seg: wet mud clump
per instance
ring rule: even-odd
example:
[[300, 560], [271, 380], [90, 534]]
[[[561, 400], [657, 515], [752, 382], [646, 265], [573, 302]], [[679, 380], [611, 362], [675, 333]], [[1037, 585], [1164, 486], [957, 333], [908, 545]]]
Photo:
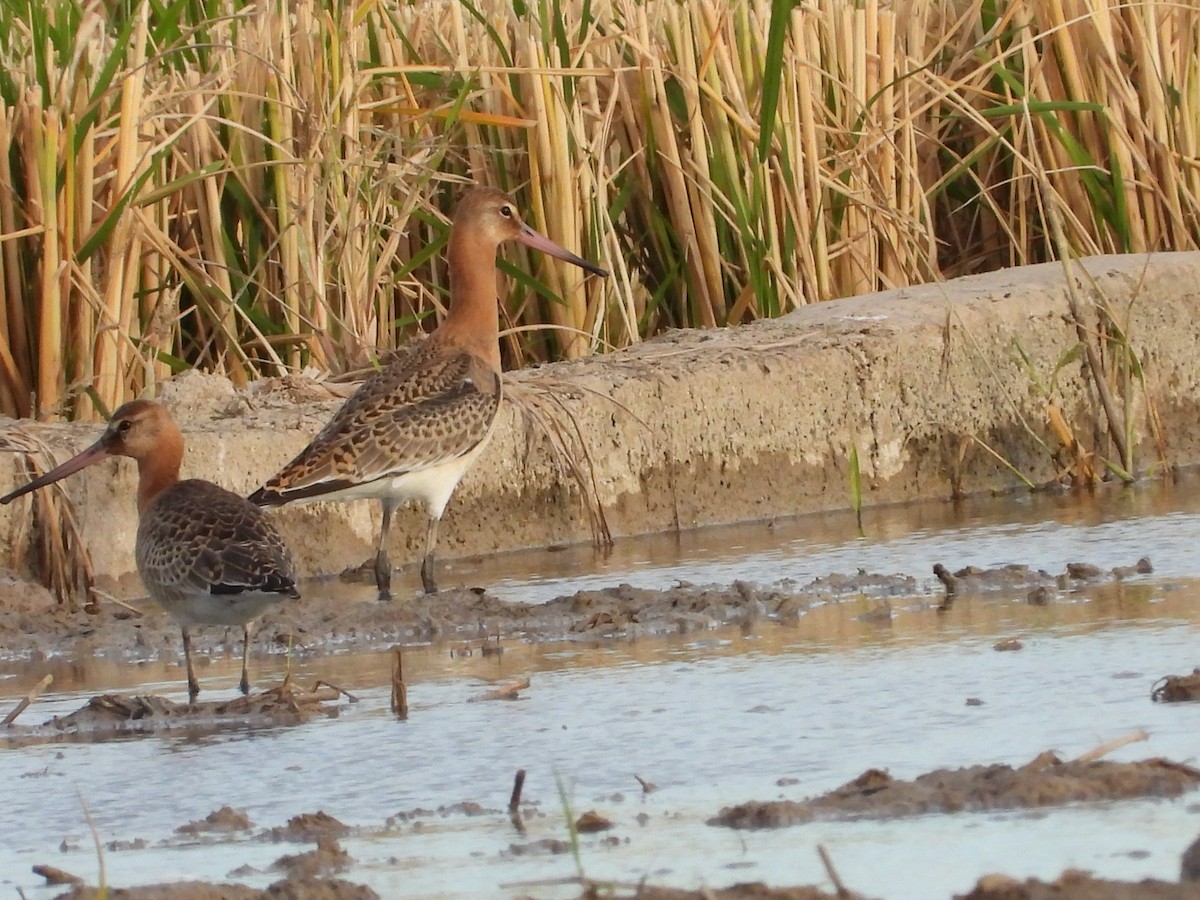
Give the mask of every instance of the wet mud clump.
[[1190, 883], [1178, 884], [1156, 880], [1146, 880], [1136, 883], [1117, 882], [1095, 879], [1088, 873], [1070, 870], [1049, 884], [1036, 879], [1021, 881], [1002, 875], [992, 875], [982, 878], [968, 894], [955, 895], [955, 900], [1066, 900], [1180, 900], [1200, 900], [1200, 884]]
[[111, 900], [379, 900], [379, 895], [371, 888], [339, 879], [291, 878], [273, 883], [263, 891], [235, 884], [215, 884], [192, 882], [151, 885], [132, 888], [107, 888], [102, 891], [98, 888], [78, 886], [59, 896], [55, 900], [100, 900], [105, 897]]
[[176, 828], [176, 833], [184, 835], [223, 834], [240, 831], [249, 831], [252, 827], [252, 822], [245, 813], [228, 806], [224, 806], [214, 811], [203, 819], [191, 822]]
[[850, 782], [826, 794], [804, 801], [751, 802], [723, 809], [708, 824], [747, 829], [784, 827], [820, 819], [891, 818], [926, 814], [1044, 807], [1075, 802], [1153, 797], [1175, 797], [1200, 785], [1200, 769], [1158, 758], [1129, 763], [1102, 761], [1063, 761], [1047, 751], [1022, 767], [996, 765], [934, 770], [911, 781], [897, 780], [881, 769], [870, 769]]
[[[803, 583], [784, 582], [772, 588], [736, 581], [729, 585], [678, 584], [660, 590], [621, 584], [557, 597], [541, 604], [496, 598], [484, 589], [447, 587], [435, 594], [417, 594], [397, 603], [377, 603], [374, 592], [364, 590], [361, 597], [347, 597], [345, 590], [320, 579], [304, 584], [304, 601], [267, 612], [257, 625], [254, 654], [269, 646], [304, 656], [328, 655], [350, 646], [362, 653], [439, 640], [488, 639], [555, 640], [621, 639], [702, 631], [727, 624], [750, 628], [760, 621], [790, 622], [827, 603], [923, 596], [926, 588], [911, 575], [858, 572], [854, 574], [826, 574]], [[146, 598], [131, 604], [102, 603], [95, 615], [58, 606], [45, 591], [8, 590], [0, 583], [0, 642], [36, 660], [51, 655], [118, 657], [132, 660], [179, 659], [178, 626]], [[1021, 565], [984, 570], [968, 567], [953, 573], [939, 563], [936, 570], [947, 592], [946, 605], [960, 595], [1019, 591], [1030, 594], [1030, 602], [1048, 603], [1058, 592], [1150, 571], [1148, 558], [1135, 565], [1104, 570], [1086, 563], [1073, 564], [1059, 577]], [[228, 654], [232, 645], [228, 637], [215, 651]], [[214, 651], [210, 640], [196, 646], [198, 652]]]
[[1011, 591], [1038, 591], [1041, 598], [1048, 591], [1058, 590], [1067, 591], [1080, 585], [1115, 580], [1119, 581], [1139, 575], [1152, 574], [1153, 567], [1149, 557], [1142, 557], [1131, 566], [1118, 566], [1105, 570], [1093, 564], [1081, 562], [1068, 563], [1062, 573], [1055, 575], [1019, 563], [989, 568], [967, 566], [953, 572], [940, 562], [934, 565], [933, 572], [945, 589], [947, 597]]
[[323, 840], [333, 840], [347, 835], [350, 831], [350, 827], [321, 810], [315, 813], [306, 813], [292, 817], [285, 826], [271, 830], [270, 835], [271, 839], [277, 841], [302, 842], [319, 842]]
[[91, 698], [79, 709], [64, 716], [56, 716], [38, 726], [24, 727], [10, 724], [0, 731], [0, 745], [16, 746], [71, 738], [100, 740], [130, 733], [161, 733], [180, 730], [196, 733], [221, 730], [233, 726], [271, 726], [301, 724], [316, 715], [337, 716], [344, 693], [338, 689], [319, 683], [310, 690], [296, 687], [286, 681], [279, 686], [248, 695], [219, 701], [179, 703], [158, 695], [98, 695]]
[[271, 865], [271, 869], [284, 872], [293, 877], [312, 878], [344, 871], [350, 867], [353, 860], [334, 838], [321, 838], [314, 850], [301, 853], [282, 856]]
[[1168, 675], [1158, 680], [1152, 688], [1151, 697], [1154, 702], [1183, 702], [1200, 700], [1200, 669], [1196, 669], [1191, 674], [1180, 676]]

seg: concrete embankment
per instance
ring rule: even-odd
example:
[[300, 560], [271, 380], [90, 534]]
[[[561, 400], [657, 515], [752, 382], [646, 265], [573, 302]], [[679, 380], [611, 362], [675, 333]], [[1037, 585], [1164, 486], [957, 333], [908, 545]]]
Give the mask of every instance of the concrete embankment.
[[[848, 507], [851, 450], [857, 450], [865, 505], [1020, 486], [1015, 470], [1037, 484], [1054, 479], [1070, 456], [1048, 423], [1046, 403], [1052, 399], [1083, 446], [1112, 455], [1111, 443], [1096, 441], [1104, 421], [1085, 370], [1061, 265], [1046, 264], [809, 306], [780, 319], [730, 329], [676, 332], [608, 356], [507, 374], [513, 393], [555, 419], [571, 442], [615, 536]], [[1125, 401], [1140, 475], [1160, 465], [1160, 447], [1176, 466], [1200, 462], [1197, 408], [1200, 397], [1200, 253], [1090, 258], [1074, 275], [1091, 335], [1102, 329], [1095, 304], [1105, 303], [1141, 364], [1141, 379], [1120, 387], [1126, 356], [1112, 340], [1100, 344], [1118, 405]], [[590, 539], [590, 529], [579, 490], [534, 418], [509, 403], [490, 447], [453, 497], [441, 527], [439, 553], [443, 558]], [[295, 379], [259, 383], [241, 395], [222, 379], [191, 374], [164, 385], [160, 395], [175, 411], [189, 444], [183, 471], [247, 494], [302, 448], [341, 401], [321, 388]], [[75, 476], [65, 484], [98, 575], [119, 580], [133, 572], [135, 466], [115, 459]], [[289, 507], [276, 513], [304, 574], [339, 572], [373, 554], [379, 507], [360, 502]], [[0, 566], [28, 578], [29, 506], [23, 500], [0, 509]], [[25, 428], [63, 457], [96, 439], [98, 427], [2, 422], [0, 429]], [[406, 509], [393, 524], [393, 562], [417, 559], [423, 540], [422, 514]], [[0, 492], [27, 480], [17, 453], [0, 453]]]

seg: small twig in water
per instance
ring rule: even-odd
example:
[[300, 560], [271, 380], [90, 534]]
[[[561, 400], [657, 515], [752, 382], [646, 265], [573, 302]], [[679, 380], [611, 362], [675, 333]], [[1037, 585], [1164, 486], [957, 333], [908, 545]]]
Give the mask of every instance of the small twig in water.
[[1075, 762], [1088, 762], [1097, 760], [1115, 750], [1132, 743], [1148, 740], [1150, 733], [1144, 730], [1139, 730], [1099, 746], [1077, 757]]
[[657, 786], [653, 783], [647, 781], [635, 773], [633, 776], [641, 786], [644, 795], [657, 790]]
[[501, 699], [506, 700], [514, 700], [519, 699], [519, 692], [530, 687], [531, 681], [527, 678], [522, 680], [468, 699], [468, 702], [473, 702], [485, 700]]
[[526, 774], [526, 769], [518, 769], [515, 774], [513, 787], [508, 808], [512, 823], [520, 834], [525, 834], [525, 827], [520, 812], [520, 801]]
[[323, 680], [317, 680], [313, 689], [313, 693], [316, 693], [319, 688], [323, 686], [336, 691], [338, 695], [346, 697], [351, 703], [358, 702], [358, 698], [348, 691], [341, 687]]
[[827, 874], [835, 888], [837, 896], [841, 898], [853, 897], [852, 893], [845, 887], [834, 867], [830, 857], [823, 845], [817, 844], [817, 851], [826, 870]]
[[33, 873], [45, 879], [47, 885], [58, 885], [79, 884], [83, 883], [83, 879], [73, 874], [66, 871], [50, 865], [34, 865], [32, 868]]
[[99, 896], [103, 897], [107, 896], [106, 866], [103, 848], [99, 834], [89, 808], [81, 793], [77, 787], [77, 795], [80, 803], [90, 832], [93, 839], [98, 861], [98, 884]]
[[515, 813], [518, 811], [526, 773], [526, 769], [518, 769], [515, 774], [513, 787], [508, 808], [510, 813]]
[[401, 719], [406, 719], [408, 715], [408, 709], [407, 688], [403, 676], [402, 649], [398, 646], [395, 650], [394, 663], [392, 673], [392, 682], [391, 705], [392, 712]]
[[3, 720], [0, 725], [7, 726], [11, 726], [16, 719], [53, 681], [53, 675], [48, 673], [29, 692]]
[[123, 608], [139, 618], [146, 616], [144, 611], [124, 601], [109, 593], [94, 587], [90, 589], [92, 594], [106, 602], [114, 604]]

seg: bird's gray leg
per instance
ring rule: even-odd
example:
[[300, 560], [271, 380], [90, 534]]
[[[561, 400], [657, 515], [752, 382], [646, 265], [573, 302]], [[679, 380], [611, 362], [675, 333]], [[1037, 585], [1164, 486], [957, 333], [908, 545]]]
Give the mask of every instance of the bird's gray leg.
[[248, 695], [250, 691], [250, 684], [248, 676], [248, 663], [249, 647], [251, 639], [252, 627], [252, 623], [246, 623], [243, 627], [244, 637], [242, 667], [241, 679], [239, 685], [242, 695]]
[[375, 564], [375, 574], [379, 600], [384, 601], [393, 599], [390, 591], [391, 577], [391, 567], [387, 551], [387, 539], [393, 514], [398, 505], [395, 500], [383, 499], [381, 501], [383, 515], [380, 535]]
[[189, 631], [187, 626], [182, 626], [181, 628], [187, 675], [187, 679], [189, 695], [189, 702], [194, 702], [200, 690], [194, 671], [191, 656], [191, 640]]
[[433, 594], [438, 592], [434, 571], [434, 560], [438, 529], [440, 518], [431, 517], [428, 526], [426, 540], [426, 550], [421, 569], [421, 576], [424, 589], [427, 594]]

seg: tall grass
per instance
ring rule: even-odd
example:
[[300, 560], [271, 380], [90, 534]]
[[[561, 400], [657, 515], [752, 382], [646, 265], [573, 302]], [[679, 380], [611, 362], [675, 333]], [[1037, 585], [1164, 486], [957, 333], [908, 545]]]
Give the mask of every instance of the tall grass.
[[[317, 4], [310, 0], [0, 1], [0, 411], [16, 416], [96, 416], [188, 365], [224, 372], [236, 381], [313, 366], [339, 372], [433, 325], [446, 302], [446, 213], [463, 181], [491, 183], [514, 192], [533, 226], [614, 270], [606, 283], [516, 249], [508, 250], [504, 353], [510, 366], [624, 346], [668, 327], [731, 325], [836, 297], [1072, 253], [1196, 248], [1200, 224], [1200, 7], [1182, 2], [1091, 0], [830, 0], [793, 6], [788, 0], [478, 0]], [[1061, 212], [1063, 240], [1052, 241], [1043, 209]]]

